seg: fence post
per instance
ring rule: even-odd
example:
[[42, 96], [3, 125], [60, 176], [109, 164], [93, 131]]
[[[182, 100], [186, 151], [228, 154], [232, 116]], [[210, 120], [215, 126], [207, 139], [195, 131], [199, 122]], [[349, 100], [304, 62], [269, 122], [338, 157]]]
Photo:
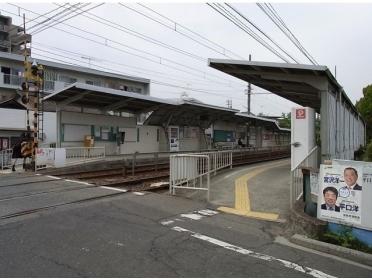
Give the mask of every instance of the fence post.
[[232, 169], [233, 168], [232, 163], [232, 150], [230, 153], [230, 169]]
[[159, 170], [158, 169], [158, 153], [154, 153], [155, 168], [155, 171]]
[[210, 156], [206, 157], [207, 163], [207, 189], [208, 189], [207, 192], [207, 201], [210, 202], [210, 161], [209, 157]]
[[137, 152], [135, 152], [134, 154], [133, 152], [132, 167], [132, 175], [134, 176], [135, 171], [135, 167], [136, 161]]

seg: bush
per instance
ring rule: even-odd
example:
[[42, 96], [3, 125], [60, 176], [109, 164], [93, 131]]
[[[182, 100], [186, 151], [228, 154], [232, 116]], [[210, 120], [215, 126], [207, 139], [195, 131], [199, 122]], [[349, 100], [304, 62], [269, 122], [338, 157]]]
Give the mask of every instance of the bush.
[[368, 145], [367, 144], [366, 151], [366, 160], [370, 162], [372, 162], [372, 139]]
[[325, 233], [319, 236], [319, 240], [329, 243], [356, 250], [372, 254], [372, 247], [369, 246], [352, 235], [352, 228], [348, 227], [345, 226], [338, 234], [328, 231]]

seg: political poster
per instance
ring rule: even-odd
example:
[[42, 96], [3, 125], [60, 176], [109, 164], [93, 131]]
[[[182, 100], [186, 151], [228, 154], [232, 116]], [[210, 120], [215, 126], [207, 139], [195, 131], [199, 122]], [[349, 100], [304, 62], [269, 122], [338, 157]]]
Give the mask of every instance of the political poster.
[[346, 165], [321, 165], [321, 168], [319, 180], [319, 192], [318, 196], [319, 218], [334, 221], [338, 221], [349, 224], [361, 224], [362, 220], [362, 207], [363, 179], [365, 179], [364, 168], [362, 165], [353, 166], [344, 164]]

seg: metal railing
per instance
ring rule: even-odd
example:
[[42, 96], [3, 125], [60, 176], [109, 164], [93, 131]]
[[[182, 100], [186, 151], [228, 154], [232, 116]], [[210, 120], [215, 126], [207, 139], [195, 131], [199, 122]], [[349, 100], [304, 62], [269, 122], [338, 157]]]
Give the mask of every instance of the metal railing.
[[195, 190], [207, 190], [207, 198], [209, 202], [210, 190], [210, 173], [216, 174], [218, 170], [228, 167], [232, 168], [232, 151], [219, 151], [217, 152], [209, 152], [190, 154], [186, 154], [170, 155], [170, 193], [175, 195], [175, 188], [181, 188]]
[[1, 170], [5, 169], [6, 168], [11, 168], [12, 166], [12, 158], [13, 150], [11, 149], [0, 150], [0, 158]]
[[66, 165], [84, 162], [89, 161], [93, 161], [99, 159], [105, 158], [105, 147], [65, 147], [66, 153]]
[[309, 153], [304, 160], [299, 163], [298, 165], [291, 169], [291, 175], [290, 198], [290, 207], [292, 208], [296, 201], [300, 199], [303, 193], [303, 179], [302, 168], [306, 167], [309, 168], [317, 169], [319, 166], [318, 146], [315, 146]]
[[178, 188], [198, 190], [207, 190], [208, 199], [209, 201], [210, 177], [210, 158], [208, 155], [194, 154], [181, 154], [179, 155], [174, 155], [170, 156], [170, 180], [169, 178], [170, 192], [171, 194], [175, 195], [175, 189]]
[[196, 153], [199, 155], [206, 155], [209, 157], [210, 163], [210, 171], [215, 173], [216, 175], [217, 170], [219, 170], [228, 167], [232, 168], [232, 155], [233, 151], [229, 150], [231, 151], [226, 151], [210, 152]]

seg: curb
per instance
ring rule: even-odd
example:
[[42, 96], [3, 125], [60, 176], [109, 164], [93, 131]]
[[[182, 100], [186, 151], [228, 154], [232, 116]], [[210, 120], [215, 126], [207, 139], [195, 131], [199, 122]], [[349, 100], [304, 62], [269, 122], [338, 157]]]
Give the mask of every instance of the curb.
[[336, 245], [320, 241], [312, 239], [300, 234], [294, 234], [290, 239], [291, 242], [298, 245], [308, 248], [316, 250], [336, 256], [340, 257], [360, 263], [370, 266], [372, 266], [372, 254], [370, 254], [351, 249]]

